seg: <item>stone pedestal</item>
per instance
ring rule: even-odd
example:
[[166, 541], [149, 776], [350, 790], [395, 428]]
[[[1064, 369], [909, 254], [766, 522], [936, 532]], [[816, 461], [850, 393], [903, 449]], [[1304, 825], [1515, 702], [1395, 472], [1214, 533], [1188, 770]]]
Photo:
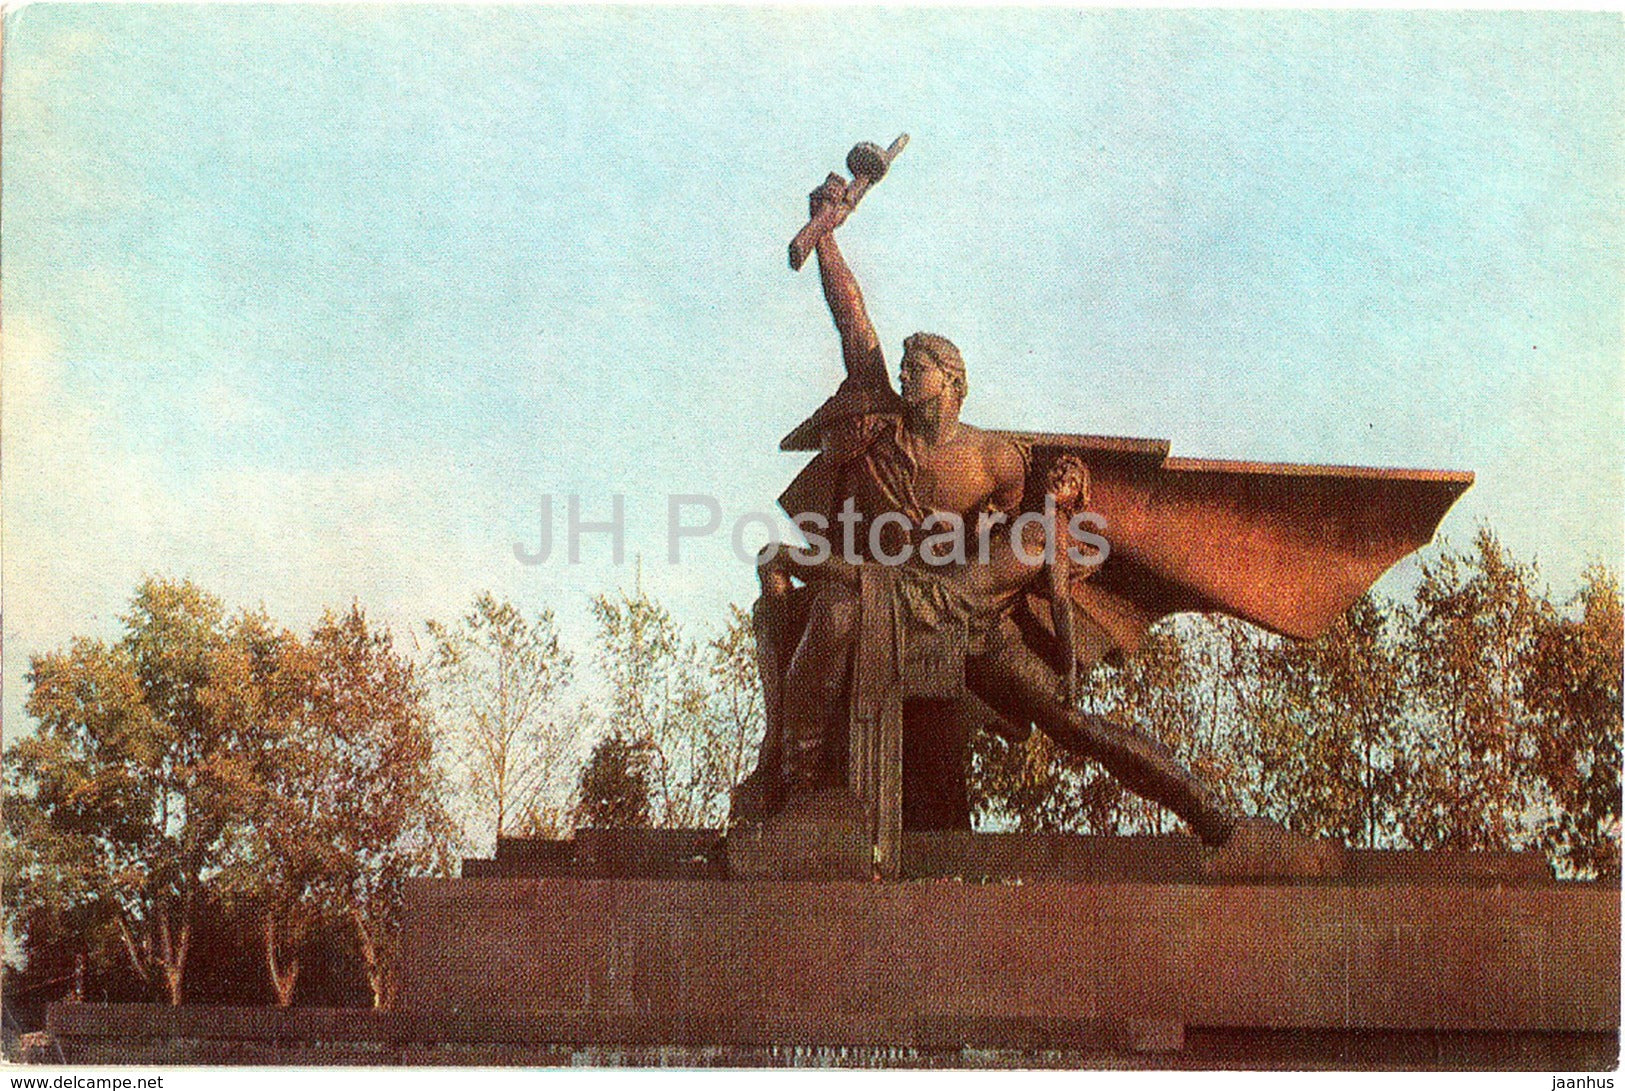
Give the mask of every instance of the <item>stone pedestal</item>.
[[736, 861], [763, 863], [772, 845], [727, 847], [716, 831], [587, 831], [571, 842], [503, 841], [494, 860], [466, 862], [464, 878], [409, 883], [400, 1004], [394, 1013], [55, 1005], [43, 1060], [263, 1064], [377, 1063], [1245, 1068], [1447, 1068], [1610, 1069], [1618, 1062], [1620, 927], [1618, 887], [1556, 882], [1536, 856], [1348, 851], [1337, 878], [1238, 878], [1213, 875], [1194, 839], [904, 833], [897, 882], [839, 876], [840, 868], [863, 869], [838, 843], [829, 856], [834, 875], [797, 881], [729, 877]]
[[846, 788], [830, 788], [794, 797], [779, 811], [762, 822], [739, 825], [729, 832], [725, 845], [727, 875], [742, 880], [868, 880], [879, 875], [880, 859], [867, 818], [869, 809]]
[[[1346, 1055], [1349, 1041], [1415, 1043], [1417, 1036], [1479, 1035], [1486, 1041], [1616, 1041], [1619, 1009], [1619, 891], [1594, 884], [1555, 883], [1537, 858], [1504, 854], [1349, 853], [1339, 879], [1237, 879], [1210, 875], [1193, 839], [908, 834], [902, 842], [902, 882], [822, 879], [593, 880], [511, 866], [504, 878], [414, 882], [409, 889], [402, 1008], [444, 1021], [495, 1012], [529, 1027], [534, 1040], [681, 1046], [876, 1048], [1093, 1052], [1099, 1055], [1181, 1054], [1193, 1039], [1234, 1043], [1250, 1035], [1320, 1036]], [[859, 864], [834, 852], [835, 867]]]

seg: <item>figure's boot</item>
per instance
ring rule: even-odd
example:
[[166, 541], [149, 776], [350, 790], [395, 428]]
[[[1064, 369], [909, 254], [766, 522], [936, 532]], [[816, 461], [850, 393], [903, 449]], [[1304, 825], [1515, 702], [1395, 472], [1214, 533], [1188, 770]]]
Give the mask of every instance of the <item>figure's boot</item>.
[[779, 691], [782, 776], [787, 790], [792, 793], [839, 784], [836, 773], [842, 764], [834, 752], [845, 735], [851, 650], [857, 615], [856, 597], [842, 585], [824, 589], [812, 603], [803, 637], [792, 658]]
[[781, 756], [784, 786], [788, 792], [802, 792], [834, 786], [840, 783], [832, 743], [846, 736], [838, 717], [843, 719], [847, 708], [844, 678], [828, 679], [825, 684], [786, 694], [783, 704], [784, 743]]
[[1342, 874], [1345, 866], [1345, 850], [1335, 841], [1293, 833], [1276, 822], [1259, 818], [1244, 818], [1234, 823], [1232, 833], [1205, 857], [1203, 867], [1206, 874], [1235, 878], [1333, 878]]

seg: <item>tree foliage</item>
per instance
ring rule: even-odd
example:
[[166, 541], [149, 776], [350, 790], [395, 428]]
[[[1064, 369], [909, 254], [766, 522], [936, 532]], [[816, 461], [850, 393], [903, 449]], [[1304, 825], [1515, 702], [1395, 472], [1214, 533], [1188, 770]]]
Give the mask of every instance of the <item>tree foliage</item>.
[[325, 875], [333, 907], [342, 911], [353, 927], [377, 1008], [391, 1008], [399, 986], [396, 959], [406, 879], [416, 876], [448, 873], [454, 824], [443, 803], [443, 787], [434, 758], [434, 738], [423, 689], [414, 666], [394, 649], [390, 633], [372, 629], [358, 606], [341, 615], [327, 613], [309, 640], [314, 672], [309, 709], [313, 728], [327, 739], [326, 772], [319, 785], [317, 811], [324, 816], [333, 851]]
[[1480, 530], [1468, 554], [1445, 553], [1422, 564], [1421, 578], [1408, 613], [1406, 688], [1411, 700], [1411, 736], [1416, 753], [1403, 817], [1408, 840], [1419, 847], [1494, 848], [1526, 845], [1541, 814], [1541, 782], [1533, 760], [1541, 722], [1524, 695], [1525, 681], [1541, 633], [1555, 621], [1555, 611], [1536, 588], [1534, 567], [1515, 562], [1488, 529]]
[[433, 645], [432, 663], [442, 721], [454, 743], [453, 753], [477, 808], [497, 838], [515, 830], [531, 834], [557, 832], [563, 824], [562, 792], [580, 722], [558, 703], [573, 671], [573, 657], [562, 647], [552, 611], [543, 611], [528, 621], [516, 607], [484, 591], [456, 626], [427, 622]]
[[727, 621], [721, 630], [706, 643], [704, 654], [710, 694], [701, 750], [708, 823], [725, 819], [728, 793], [748, 775], [755, 763], [765, 726], [765, 704], [758, 669], [756, 644], [750, 613], [730, 603]]
[[1557, 618], [1543, 630], [1535, 651], [1527, 691], [1529, 701], [1547, 727], [1537, 738], [1537, 766], [1552, 794], [1556, 817], [1545, 829], [1544, 845], [1552, 857], [1563, 860], [1575, 871], [1618, 882], [1621, 872], [1620, 858], [1622, 695], [1621, 690], [1622, 638], [1621, 598], [1618, 577], [1599, 566], [1589, 570], [1568, 614]]
[[651, 793], [649, 779], [650, 749], [647, 744], [629, 739], [619, 732], [613, 732], [599, 739], [582, 770], [573, 817], [578, 828], [623, 828], [648, 827], [651, 823]]
[[117, 643], [76, 638], [66, 650], [37, 656], [30, 667], [28, 708], [40, 730], [17, 741], [6, 753], [6, 906], [15, 927], [42, 926], [41, 942], [71, 921], [87, 958], [103, 966], [116, 950], [134, 977], [175, 1005], [183, 1001], [188, 963], [203, 907], [254, 920], [274, 1000], [289, 1003], [299, 974], [298, 952], [319, 925], [340, 919], [353, 928], [378, 1004], [392, 997], [391, 954], [404, 878], [443, 869], [450, 828], [434, 770], [432, 732], [413, 666], [394, 652], [388, 634], [371, 630], [359, 608], [325, 618], [306, 643], [254, 612], [228, 620], [219, 601], [188, 582], [148, 580], [137, 589]]
[[290, 1005], [301, 968], [299, 953], [331, 910], [326, 876], [332, 853], [325, 816], [316, 813], [322, 785], [328, 774], [326, 738], [316, 731], [308, 712], [314, 665], [306, 647], [293, 633], [277, 628], [263, 612], [244, 614], [233, 623], [231, 641], [216, 662], [210, 704], [216, 714], [237, 724], [246, 774], [236, 787], [241, 818], [220, 879], [221, 894], [233, 907], [256, 920], [263, 945], [265, 967], [278, 1005]]
[[[257, 610], [229, 616], [221, 602], [189, 582], [149, 579], [136, 589], [116, 640], [77, 639], [30, 662], [27, 710], [39, 725], [4, 755], [3, 895], [9, 926], [31, 953], [27, 975], [8, 974], [6, 989], [67, 991], [88, 981], [103, 999], [189, 998], [198, 951], [204, 951], [203, 998], [241, 1002], [254, 975], [259, 998], [287, 1005], [303, 994], [389, 1006], [399, 986], [395, 952], [407, 879], [447, 873], [460, 826], [438, 757], [443, 742], [461, 754], [465, 828], [540, 831], [576, 826], [716, 826], [756, 755], [764, 714], [748, 614], [734, 607], [721, 628], [697, 639], [643, 589], [593, 599], [601, 696], [591, 715], [604, 726], [578, 778], [570, 775], [577, 718], [559, 704], [575, 663], [546, 610], [529, 618], [486, 593], [454, 627], [433, 625], [428, 677], [358, 607], [326, 614], [304, 639]], [[1269, 815], [1300, 831], [1367, 847], [1543, 850], [1564, 876], [1620, 879], [1622, 610], [1617, 574], [1597, 566], [1569, 600], [1552, 600], [1533, 565], [1518, 561], [1485, 529], [1461, 552], [1442, 545], [1420, 561], [1413, 590], [1401, 600], [1367, 595], [1313, 643], [1287, 641], [1233, 620], [1183, 615], [1154, 627], [1138, 654], [1087, 677], [1079, 706], [1161, 739], [1239, 811]], [[1171, 833], [1172, 816], [1129, 794], [1098, 768], [1034, 734], [1018, 744], [988, 735], [972, 740], [973, 811], [984, 828], [1102, 833]], [[442, 727], [431, 716], [425, 678], [437, 681]]]
[[1312, 642], [1272, 641], [1257, 648], [1256, 693], [1245, 703], [1244, 720], [1255, 740], [1261, 768], [1260, 794], [1269, 812], [1300, 833], [1331, 837], [1350, 846], [1377, 847], [1379, 831], [1393, 831], [1404, 808], [1405, 789], [1414, 769], [1414, 754], [1408, 752], [1403, 708], [1403, 658], [1392, 608], [1368, 595], [1359, 600], [1321, 639]]
[[598, 626], [598, 663], [608, 684], [607, 718], [611, 729], [647, 751], [652, 813], [657, 825], [694, 827], [719, 824], [725, 816], [729, 790], [747, 773], [762, 732], [762, 702], [748, 615], [734, 607], [723, 631], [703, 646], [690, 638], [671, 613], [640, 589], [634, 594], [600, 595], [591, 604]]
[[234, 721], [211, 708], [210, 686], [229, 639], [221, 603], [189, 583], [149, 580], [140, 585], [124, 618], [125, 636], [115, 644], [77, 638], [66, 651], [35, 656], [29, 671], [28, 713], [39, 721], [38, 733], [20, 740], [7, 752], [7, 825], [13, 841], [7, 899], [14, 904], [50, 905], [91, 915], [102, 929], [116, 936], [134, 973], [174, 1004], [181, 1004], [196, 909], [205, 882], [219, 871], [229, 844], [240, 786], [250, 775]]

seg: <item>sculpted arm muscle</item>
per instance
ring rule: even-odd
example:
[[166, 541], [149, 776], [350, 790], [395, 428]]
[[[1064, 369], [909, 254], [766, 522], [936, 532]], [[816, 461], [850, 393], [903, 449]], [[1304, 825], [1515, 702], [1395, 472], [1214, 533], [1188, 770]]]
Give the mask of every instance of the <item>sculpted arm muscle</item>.
[[1026, 470], [1026, 463], [1015, 445], [1006, 440], [999, 439], [993, 442], [987, 454], [987, 466], [994, 483], [988, 505], [997, 511], [1013, 512], [1019, 509], [1024, 497]]
[[857, 282], [835, 242], [832, 231], [819, 242], [816, 249], [825, 297], [841, 340], [843, 358], [848, 376], [855, 383], [866, 386], [889, 384], [883, 353], [878, 337], [868, 316], [862, 294]]
[[[849, 380], [860, 386], [890, 386], [880, 342], [868, 315], [862, 293], [835, 240], [833, 228], [815, 245], [824, 296], [841, 340], [843, 358]], [[815, 217], [826, 202], [845, 202], [845, 190], [838, 176], [833, 176], [811, 194], [811, 212]]]

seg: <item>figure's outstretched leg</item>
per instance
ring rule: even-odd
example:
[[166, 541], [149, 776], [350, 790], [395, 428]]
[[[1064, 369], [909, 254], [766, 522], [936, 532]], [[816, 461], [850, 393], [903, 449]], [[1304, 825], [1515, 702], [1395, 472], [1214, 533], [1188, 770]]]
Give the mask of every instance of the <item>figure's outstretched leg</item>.
[[966, 682], [971, 691], [1011, 721], [1033, 723], [1063, 747], [1097, 761], [1130, 791], [1166, 806], [1186, 822], [1207, 845], [1218, 845], [1228, 840], [1237, 823], [1212, 794], [1163, 744], [1106, 718], [1082, 714], [1062, 701], [1062, 679], [1041, 657], [1025, 645], [1015, 624], [1007, 618], [990, 638], [986, 652], [966, 660]]

